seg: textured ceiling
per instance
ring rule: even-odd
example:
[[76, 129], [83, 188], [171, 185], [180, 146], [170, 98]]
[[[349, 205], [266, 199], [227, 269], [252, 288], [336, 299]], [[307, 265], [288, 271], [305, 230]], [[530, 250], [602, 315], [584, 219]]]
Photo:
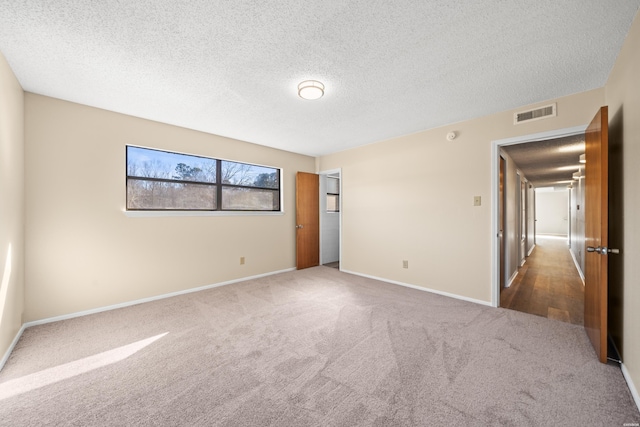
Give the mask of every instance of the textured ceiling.
[[584, 172], [584, 166], [579, 163], [580, 154], [585, 153], [584, 142], [584, 134], [573, 136], [506, 146], [502, 147], [529, 181], [537, 188], [546, 187], [566, 188], [572, 180], [573, 174], [582, 166]]
[[[191, 0], [55, 0], [0, 0], [0, 48], [25, 90], [75, 102], [308, 155], [320, 155], [526, 105], [603, 86], [638, 9], [640, 0], [546, 0], [422, 1], [410, 0], [380, 1], [363, 0], [306, 2], [297, 0], [231, 1]], [[295, 86], [304, 79], [318, 79], [326, 85], [326, 96], [316, 102], [298, 99]]]

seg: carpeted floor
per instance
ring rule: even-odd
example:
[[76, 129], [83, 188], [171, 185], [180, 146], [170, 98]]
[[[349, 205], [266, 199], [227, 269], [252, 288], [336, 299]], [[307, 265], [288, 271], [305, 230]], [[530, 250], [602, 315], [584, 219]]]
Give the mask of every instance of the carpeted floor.
[[332, 268], [316, 267], [27, 329], [0, 375], [0, 426], [70, 425], [75, 426], [420, 426], [462, 425], [567, 426], [616, 426], [640, 422], [640, 416], [618, 367], [598, 363], [582, 327], [514, 311], [487, 307], [346, 274]]

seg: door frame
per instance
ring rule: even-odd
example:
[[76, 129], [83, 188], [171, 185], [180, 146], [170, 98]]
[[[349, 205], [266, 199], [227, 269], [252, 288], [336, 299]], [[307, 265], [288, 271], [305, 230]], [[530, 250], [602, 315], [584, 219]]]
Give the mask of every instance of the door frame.
[[[519, 136], [492, 141], [491, 158], [491, 226], [491, 245], [492, 249], [491, 258], [492, 262], [491, 277], [492, 289], [491, 306], [498, 307], [500, 300], [500, 269], [505, 267], [500, 265], [499, 242], [499, 220], [498, 216], [499, 202], [498, 192], [499, 190], [499, 167], [500, 147], [517, 144], [571, 136], [585, 133], [588, 124], [532, 134]], [[505, 244], [505, 253], [509, 253], [510, 248], [508, 240]]]
[[[343, 204], [343, 189], [342, 168], [337, 168], [318, 172], [318, 175], [322, 176], [333, 175], [337, 174], [339, 177], [339, 210], [338, 214], [339, 222], [339, 237], [338, 241], [339, 249], [339, 270], [342, 271], [342, 234], [343, 226], [342, 222]], [[322, 211], [319, 214], [320, 218], [319, 235], [320, 247], [320, 265], [324, 265], [323, 254], [323, 243], [322, 234], [324, 225]], [[319, 202], [320, 209], [322, 209], [323, 204], [321, 200]], [[319, 196], [324, 197], [321, 193]]]
[[506, 213], [506, 195], [507, 191], [506, 184], [506, 178], [507, 164], [506, 160], [502, 154], [498, 152], [498, 164], [497, 211], [497, 231], [496, 229], [498, 258], [497, 257], [498, 273], [497, 281], [500, 293], [506, 286], [506, 239], [505, 235]]

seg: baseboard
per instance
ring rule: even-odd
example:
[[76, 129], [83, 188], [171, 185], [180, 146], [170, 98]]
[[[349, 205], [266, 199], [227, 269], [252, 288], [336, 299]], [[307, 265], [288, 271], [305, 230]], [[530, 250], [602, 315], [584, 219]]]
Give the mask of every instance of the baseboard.
[[410, 284], [365, 274], [347, 270], [341, 270], [342, 272], [355, 275], [388, 283], [401, 286], [432, 293], [448, 297], [473, 303], [488, 306], [492, 306], [491, 302], [479, 300], [462, 296], [425, 287]]
[[535, 249], [536, 245], [534, 244], [529, 251], [528, 250], [527, 256], [530, 256], [534, 249]]
[[621, 369], [623, 376], [626, 381], [628, 386], [636, 405], [640, 411], [640, 396], [626, 367], [624, 363], [621, 364]]
[[0, 361], [0, 372], [4, 367], [4, 366], [8, 360], [13, 350], [21, 337], [23, 333], [26, 328], [26, 324], [23, 324], [9, 347]]
[[282, 270], [241, 278], [213, 284], [160, 295], [126, 302], [97, 308], [69, 314], [42, 319], [25, 323], [22, 328], [35, 326], [84, 316], [117, 309], [140, 304], [154, 301], [201, 291], [231, 284], [255, 279], [287, 272], [294, 271], [295, 267]]

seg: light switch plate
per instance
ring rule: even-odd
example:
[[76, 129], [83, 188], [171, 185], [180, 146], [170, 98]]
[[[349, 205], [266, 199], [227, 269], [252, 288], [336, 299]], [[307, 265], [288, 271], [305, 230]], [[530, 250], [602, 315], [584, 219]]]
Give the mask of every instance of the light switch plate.
[[474, 206], [481, 206], [481, 196], [474, 196]]

